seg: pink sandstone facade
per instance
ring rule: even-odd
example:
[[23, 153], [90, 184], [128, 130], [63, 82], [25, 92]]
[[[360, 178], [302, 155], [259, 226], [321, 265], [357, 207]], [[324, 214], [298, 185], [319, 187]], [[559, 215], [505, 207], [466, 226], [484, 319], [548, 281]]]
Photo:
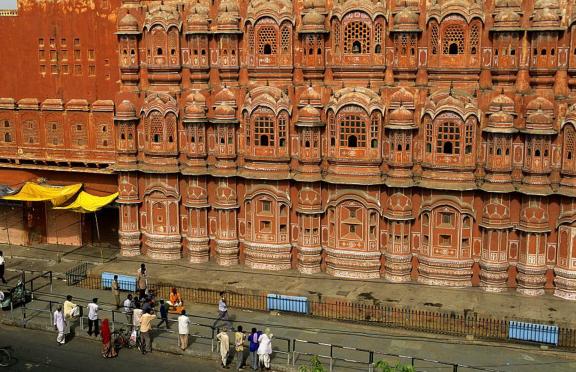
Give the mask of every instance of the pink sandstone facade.
[[[254, 269], [279, 270], [296, 269], [309, 275], [323, 271], [338, 277], [420, 283], [456, 287], [479, 286], [488, 291], [504, 291], [510, 286], [527, 295], [540, 295], [549, 288], [556, 296], [576, 300], [576, 16], [576, 3], [565, 0], [338, 0], [93, 1], [87, 0], [87, 10], [66, 9], [67, 0], [46, 3], [27, 0], [14, 18], [0, 17], [1, 35], [32, 39], [10, 58], [2, 53], [0, 63], [25, 75], [24, 87], [4, 69], [0, 98], [0, 180], [10, 185], [39, 174], [62, 185], [90, 175], [89, 188], [119, 192], [117, 225], [119, 252], [126, 256], [147, 256], [157, 260], [186, 260], [199, 265], [212, 259], [221, 265], [242, 264]], [[25, 20], [44, 14], [52, 15], [61, 28], [41, 20], [35, 28], [26, 31]], [[77, 29], [67, 30], [68, 19]]]

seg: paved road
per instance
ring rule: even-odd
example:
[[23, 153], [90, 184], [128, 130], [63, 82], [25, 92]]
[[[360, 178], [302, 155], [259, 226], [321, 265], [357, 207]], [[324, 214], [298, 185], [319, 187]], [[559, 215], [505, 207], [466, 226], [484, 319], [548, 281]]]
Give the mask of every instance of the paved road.
[[101, 343], [77, 338], [62, 346], [58, 346], [55, 340], [55, 333], [16, 328], [0, 325], [0, 346], [9, 345], [13, 347], [15, 351], [16, 363], [6, 370], [11, 371], [41, 372], [92, 371], [137, 371], [141, 372], [176, 371], [191, 371], [206, 372], [218, 370], [216, 362], [162, 353], [155, 353], [143, 355], [134, 350], [121, 350], [119, 357], [114, 359], [103, 359], [100, 354], [100, 347]]

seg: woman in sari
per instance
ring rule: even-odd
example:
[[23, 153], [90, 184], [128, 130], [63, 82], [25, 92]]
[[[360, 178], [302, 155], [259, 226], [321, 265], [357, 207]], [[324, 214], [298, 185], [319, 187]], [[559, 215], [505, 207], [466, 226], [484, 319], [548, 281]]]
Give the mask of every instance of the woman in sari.
[[111, 339], [111, 333], [108, 319], [104, 319], [101, 326], [102, 346], [102, 356], [105, 358], [113, 358], [117, 356], [117, 352]]

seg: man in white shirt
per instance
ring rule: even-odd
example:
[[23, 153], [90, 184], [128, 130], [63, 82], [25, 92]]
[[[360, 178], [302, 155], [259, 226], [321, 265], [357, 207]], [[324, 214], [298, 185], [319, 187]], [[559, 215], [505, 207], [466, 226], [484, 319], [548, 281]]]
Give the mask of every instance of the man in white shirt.
[[88, 309], [88, 323], [89, 325], [88, 334], [90, 337], [94, 333], [95, 338], [99, 335], [98, 313], [99, 307], [97, 303], [98, 299], [94, 298], [92, 302], [87, 305]]
[[189, 329], [190, 320], [189, 318], [186, 314], [186, 310], [181, 310], [181, 314], [178, 318], [179, 341], [179, 346], [183, 351], [188, 347]]
[[132, 322], [133, 311], [134, 307], [134, 303], [132, 298], [132, 294], [128, 294], [126, 299], [124, 300], [123, 305], [124, 309], [123, 310], [126, 316], [128, 326], [130, 327], [133, 325]]

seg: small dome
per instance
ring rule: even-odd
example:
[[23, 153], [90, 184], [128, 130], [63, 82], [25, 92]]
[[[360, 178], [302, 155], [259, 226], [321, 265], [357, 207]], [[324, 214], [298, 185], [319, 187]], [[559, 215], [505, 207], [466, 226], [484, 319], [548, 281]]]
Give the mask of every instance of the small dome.
[[547, 8], [552, 9], [559, 9], [559, 4], [557, 0], [536, 0], [534, 4], [534, 9], [543, 9]]
[[308, 88], [303, 91], [300, 97], [300, 102], [302, 103], [303, 102], [307, 104], [317, 105], [321, 104], [321, 94], [311, 86], [308, 87]]
[[224, 120], [234, 120], [236, 117], [236, 109], [226, 104], [223, 104], [215, 106], [214, 111], [214, 115], [213, 115], [215, 119]]
[[128, 100], [124, 100], [117, 106], [116, 111], [116, 117], [118, 118], [129, 119], [136, 118], [136, 110], [134, 105]]
[[199, 120], [206, 120], [206, 112], [207, 110], [205, 97], [199, 92], [195, 92], [189, 94], [186, 99], [186, 104], [184, 112], [184, 120], [190, 121]]
[[138, 21], [134, 16], [129, 13], [128, 13], [119, 21], [118, 26], [118, 31], [121, 32], [130, 32], [139, 33], [139, 26]]
[[402, 26], [412, 26], [410, 27], [418, 26], [419, 18], [418, 14], [408, 8], [405, 8], [394, 16], [394, 28], [402, 28]]
[[316, 108], [310, 105], [306, 105], [306, 106], [300, 109], [299, 112], [299, 118], [302, 119], [306, 118], [307, 119], [311, 119], [311, 118], [315, 119], [320, 120], [320, 111]]
[[521, 8], [522, 2], [522, 0], [496, 0], [495, 3], [495, 7], [498, 8]]
[[502, 110], [502, 111], [514, 113], [515, 111], [515, 103], [513, 99], [509, 97], [502, 93], [495, 97], [494, 97], [490, 103], [490, 110], [494, 112]]
[[514, 118], [510, 113], [508, 113], [501, 111], [499, 111], [494, 113], [489, 116], [489, 126], [498, 127], [512, 127]]
[[545, 8], [543, 9], [535, 10], [533, 14], [533, 21], [534, 25], [546, 23], [546, 24], [551, 23], [557, 24], [560, 20], [560, 17], [556, 11], [549, 8]]
[[302, 24], [305, 25], [315, 25], [324, 26], [325, 18], [325, 16], [319, 13], [314, 9], [304, 15], [302, 19]]
[[398, 106], [403, 106], [407, 105], [411, 107], [414, 105], [414, 97], [412, 93], [403, 87], [394, 92], [391, 96], [390, 99], [391, 106], [395, 107]]
[[234, 93], [226, 87], [225, 87], [219, 91], [214, 97], [216, 104], [227, 103], [232, 106], [236, 106], [236, 99]]
[[528, 128], [541, 127], [551, 127], [553, 124], [553, 118], [540, 110], [537, 112], [529, 115], [526, 120], [526, 127]]
[[537, 110], [549, 110], [553, 111], [554, 109], [554, 105], [550, 101], [543, 97], [537, 97], [529, 102], [526, 107], [527, 112], [528, 111]]
[[494, 18], [496, 24], [506, 23], [507, 24], [517, 24], [520, 22], [521, 16], [515, 11], [511, 9], [504, 9], [496, 14]]
[[393, 110], [390, 114], [389, 118], [390, 124], [394, 125], [395, 124], [413, 124], [414, 119], [414, 115], [412, 111], [409, 110], [403, 106], [401, 106], [398, 108]]
[[411, 8], [418, 8], [419, 6], [419, 0], [396, 0], [395, 4], [397, 9], [408, 7]]

